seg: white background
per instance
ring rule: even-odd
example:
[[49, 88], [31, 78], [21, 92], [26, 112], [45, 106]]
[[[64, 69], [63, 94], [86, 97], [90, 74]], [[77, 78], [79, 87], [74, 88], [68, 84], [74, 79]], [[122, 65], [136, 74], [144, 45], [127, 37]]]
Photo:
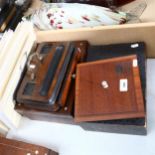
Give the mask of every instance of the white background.
[[121, 134], [116, 134], [96, 132], [91, 132], [85, 131], [81, 128], [77, 126], [52, 123], [47, 122], [33, 121], [28, 119], [24, 119], [20, 125], [19, 129], [16, 131], [11, 131], [8, 135], [8, 137], [16, 139], [35, 144], [37, 144], [53, 149], [58, 152], [62, 155], [155, 155], [155, 60], [148, 60], [147, 65], [147, 101], [148, 131], [148, 135], [146, 136], [125, 135]]

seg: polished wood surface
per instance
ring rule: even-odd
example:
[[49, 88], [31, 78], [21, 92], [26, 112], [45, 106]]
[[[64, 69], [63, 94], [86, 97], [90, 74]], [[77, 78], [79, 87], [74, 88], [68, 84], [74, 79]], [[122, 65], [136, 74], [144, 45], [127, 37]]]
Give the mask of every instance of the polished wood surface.
[[39, 146], [26, 143], [13, 140], [11, 140], [3, 138], [0, 137], [0, 155], [57, 155], [59, 154], [49, 149]]
[[[81, 41], [83, 42], [70, 42], [48, 43], [43, 43], [39, 45], [38, 46], [36, 52], [32, 53], [32, 55], [35, 54], [34, 60], [30, 55], [31, 59], [31, 63], [35, 66], [33, 70], [27, 69], [19, 85], [16, 95], [16, 101], [19, 103], [27, 105], [28, 107], [32, 107], [36, 109], [44, 110], [49, 111], [57, 111], [66, 106], [68, 97], [69, 96], [69, 92], [72, 93], [70, 90], [72, 81], [74, 80], [74, 76], [76, 68], [76, 65], [81, 62], [82, 62], [86, 55], [86, 51], [88, 43], [85, 41]], [[37, 58], [35, 57], [40, 57], [41, 61]], [[29, 61], [28, 64], [30, 63]]]
[[[144, 103], [143, 98], [140, 79], [139, 74], [139, 68], [137, 65], [137, 58], [135, 54], [130, 56], [121, 57], [92, 62], [83, 64], [79, 64], [77, 70], [76, 84], [75, 107], [75, 121], [78, 122], [88, 121], [109, 120], [135, 118], [145, 117]], [[122, 83], [121, 85], [121, 80], [125, 80], [127, 81], [126, 84]], [[125, 91], [123, 88], [120, 87], [125, 87]]]

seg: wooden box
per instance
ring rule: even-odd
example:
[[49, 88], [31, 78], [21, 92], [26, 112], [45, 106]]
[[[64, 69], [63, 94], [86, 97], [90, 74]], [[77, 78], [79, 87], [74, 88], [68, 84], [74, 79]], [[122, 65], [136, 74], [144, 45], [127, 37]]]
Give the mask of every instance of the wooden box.
[[[86, 28], [73, 30], [47, 31], [42, 31], [36, 32], [37, 40], [38, 43], [45, 42], [54, 41], [52, 42], [59, 41], [72, 41], [87, 40], [90, 44], [95, 45], [105, 45], [121, 43], [122, 43], [145, 42], [146, 46], [146, 52], [147, 58], [154, 58], [155, 56], [155, 51], [154, 53], [155, 47], [154, 41], [155, 29], [155, 24], [153, 21], [152, 23], [130, 24], [115, 26], [110, 26], [91, 28]], [[144, 124], [142, 125], [129, 125], [127, 124], [123, 125], [116, 122], [117, 123], [109, 123], [97, 122], [91, 123], [93, 122], [75, 123], [73, 119], [74, 118], [68, 117], [70, 116], [63, 117], [63, 114], [67, 112], [63, 108], [60, 115], [58, 115], [54, 113], [38, 111], [29, 109], [30, 108], [25, 108], [24, 110], [19, 107], [16, 107], [21, 114], [35, 120], [44, 120], [53, 122], [64, 123], [68, 124], [79, 125], [83, 128], [87, 130], [95, 131], [108, 132], [123, 133], [132, 134], [145, 135], [147, 126], [146, 123], [146, 119]], [[147, 107], [147, 103], [146, 101], [146, 105]]]
[[115, 58], [108, 59], [97, 61], [87, 63], [79, 64], [77, 68], [76, 86], [75, 105], [75, 112], [74, 114], [75, 122], [85, 122], [111, 120], [127, 119], [134, 118], [140, 118], [145, 117], [144, 103], [143, 98], [141, 86], [139, 68], [137, 59], [137, 55], [129, 55], [131, 56], [126, 56]]
[[13, 140], [11, 140], [4, 138], [0, 138], [0, 154], [3, 155], [38, 155], [36, 154], [45, 155], [57, 155], [59, 154], [49, 149], [39, 146], [31, 144], [26, 143]]

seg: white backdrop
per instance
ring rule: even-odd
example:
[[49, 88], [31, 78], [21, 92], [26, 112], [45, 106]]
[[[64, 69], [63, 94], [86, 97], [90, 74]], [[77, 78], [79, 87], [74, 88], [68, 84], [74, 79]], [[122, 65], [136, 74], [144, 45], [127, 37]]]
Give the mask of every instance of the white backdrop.
[[121, 134], [116, 134], [96, 132], [91, 132], [85, 131], [81, 128], [77, 126], [59, 124], [55, 123], [44, 122], [38, 121], [34, 121], [24, 118], [17, 131], [11, 131], [8, 135], [9, 138], [12, 138], [35, 144], [37, 144], [53, 149], [58, 152], [62, 155], [155, 155], [155, 60], [147, 60], [147, 87], [148, 85], [147, 94], [147, 108], [148, 114], [147, 112], [148, 120], [148, 135], [146, 136], [125, 135]]

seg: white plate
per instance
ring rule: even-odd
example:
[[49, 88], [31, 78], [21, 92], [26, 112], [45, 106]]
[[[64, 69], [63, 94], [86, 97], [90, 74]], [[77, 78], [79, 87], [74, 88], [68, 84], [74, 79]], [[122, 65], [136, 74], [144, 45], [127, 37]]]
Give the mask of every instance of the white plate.
[[122, 23], [122, 19], [126, 19], [126, 14], [124, 13], [117, 13], [113, 12], [109, 9], [104, 7], [95, 6], [91, 5], [74, 3], [44, 3], [40, 10], [38, 10], [31, 16], [31, 20], [38, 28], [42, 30], [57, 29], [68, 29], [86, 27], [93, 27], [103, 25], [116, 25]]

